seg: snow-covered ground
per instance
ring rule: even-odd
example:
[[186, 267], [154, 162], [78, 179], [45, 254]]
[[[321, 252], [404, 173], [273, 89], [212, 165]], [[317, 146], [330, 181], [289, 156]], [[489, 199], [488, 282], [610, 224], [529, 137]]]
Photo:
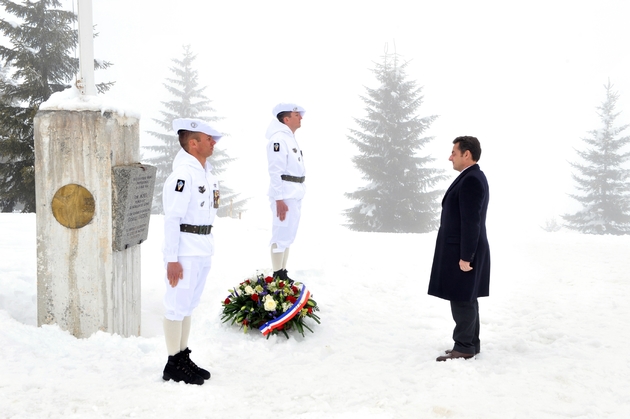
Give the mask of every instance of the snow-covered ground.
[[438, 363], [434, 359], [451, 345], [452, 322], [448, 302], [426, 295], [435, 234], [392, 234], [356, 233], [330, 223], [304, 222], [291, 253], [289, 274], [307, 284], [321, 308], [322, 325], [314, 325], [314, 335], [272, 336], [269, 340], [254, 332], [243, 334], [238, 328], [220, 323], [221, 304], [229, 289], [259, 268], [268, 268], [268, 224], [246, 214], [243, 220], [219, 219], [214, 230], [217, 249], [205, 294], [194, 316], [190, 344], [194, 361], [212, 371], [212, 379], [200, 387], [162, 381], [161, 374], [166, 358], [162, 329], [161, 216], [152, 216], [149, 240], [142, 245], [142, 337], [125, 338], [101, 332], [80, 340], [54, 326], [36, 327], [36, 259], [34, 214], [1, 214], [0, 224], [0, 418], [119, 418], [126, 417], [217, 418], [525, 418], [630, 418], [630, 281], [630, 237], [579, 235], [571, 232], [517, 231], [506, 225], [488, 226], [492, 258], [491, 296], [480, 300], [482, 350], [475, 360]]

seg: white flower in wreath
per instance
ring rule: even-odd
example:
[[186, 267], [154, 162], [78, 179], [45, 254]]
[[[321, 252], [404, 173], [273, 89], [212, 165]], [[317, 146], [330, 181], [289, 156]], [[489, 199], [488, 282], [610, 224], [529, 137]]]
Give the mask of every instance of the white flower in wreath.
[[289, 302], [284, 302], [282, 305], [282, 311], [285, 312], [293, 305]]
[[255, 288], [255, 291], [258, 293], [260, 293], [264, 291], [263, 287], [261, 285], [257, 285]]
[[265, 298], [264, 307], [265, 310], [268, 311], [273, 311], [276, 309], [277, 305], [276, 301], [271, 298]]
[[249, 285], [247, 285], [244, 290], [247, 295], [251, 295], [254, 294], [254, 289]]

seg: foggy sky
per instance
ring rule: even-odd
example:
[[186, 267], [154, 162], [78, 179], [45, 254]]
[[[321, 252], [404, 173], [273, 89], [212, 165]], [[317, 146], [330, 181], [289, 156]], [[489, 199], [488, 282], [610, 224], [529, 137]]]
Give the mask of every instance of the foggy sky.
[[480, 139], [483, 153], [479, 163], [491, 186], [490, 218], [538, 227], [551, 217], [576, 210], [577, 203], [565, 195], [573, 189], [568, 161], [577, 160], [573, 148], [584, 146], [579, 139], [588, 136], [588, 131], [601, 127], [595, 109], [605, 98], [604, 84], [610, 79], [619, 95], [617, 125], [630, 122], [630, 62], [627, 45], [630, 29], [626, 21], [630, 5], [623, 1], [530, 1], [526, 2], [476, 1], [421, 2], [413, 1], [302, 1], [286, 3], [247, 0], [235, 2], [93, 0], [93, 19], [96, 26], [95, 57], [115, 63], [109, 71], [96, 71], [96, 81], [117, 81], [108, 96], [141, 113], [141, 143], [155, 141], [145, 131], [159, 129], [150, 119], [160, 117], [161, 101], [171, 100], [163, 86], [174, 58], [182, 58], [183, 44], [191, 44], [202, 85], [218, 114], [226, 119], [216, 126], [231, 135], [218, 144], [239, 160], [224, 175], [230, 186], [247, 196], [264, 197], [266, 191], [265, 130], [272, 117], [271, 109], [278, 101], [296, 101], [308, 111], [296, 136], [304, 152], [308, 175], [308, 201], [318, 204], [309, 210], [336, 223], [339, 211], [354, 204], [342, 196], [363, 183], [349, 160], [356, 151], [345, 138], [355, 119], [366, 116], [359, 95], [365, 95], [364, 86], [377, 87], [371, 70], [385, 52], [396, 52], [409, 62], [406, 75], [423, 87], [424, 100], [419, 116], [440, 115], [425, 134], [436, 138], [424, 152], [436, 158], [435, 166], [446, 170], [452, 180], [456, 175], [448, 159], [454, 136], [473, 135]]

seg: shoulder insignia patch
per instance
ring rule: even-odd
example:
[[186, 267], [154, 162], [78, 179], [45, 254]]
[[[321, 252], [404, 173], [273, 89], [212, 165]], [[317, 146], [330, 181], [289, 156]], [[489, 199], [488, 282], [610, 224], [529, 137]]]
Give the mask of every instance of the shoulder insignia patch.
[[181, 192], [184, 190], [185, 182], [184, 180], [178, 179], [177, 183], [176, 184], [175, 191], [177, 192]]
[[199, 186], [198, 188], [199, 192], [203, 194], [206, 190], [205, 186], [201, 185], [203, 186]]
[[274, 152], [279, 152], [280, 150], [280, 144], [278, 143], [274, 143], [273, 146]]

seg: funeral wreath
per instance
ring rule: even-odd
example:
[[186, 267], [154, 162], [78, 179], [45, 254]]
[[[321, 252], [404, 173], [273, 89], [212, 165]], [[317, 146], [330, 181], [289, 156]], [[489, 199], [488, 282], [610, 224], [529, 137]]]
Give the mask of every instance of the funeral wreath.
[[320, 324], [320, 318], [314, 313], [319, 310], [316, 302], [311, 298], [311, 294], [303, 283], [284, 280], [261, 273], [257, 273], [229, 291], [230, 293], [223, 303], [222, 319], [224, 323], [229, 321], [233, 324], [238, 324], [245, 332], [253, 328], [257, 329], [264, 335], [268, 337], [273, 334], [282, 333], [289, 339], [287, 331], [296, 330], [304, 337], [304, 329], [314, 332], [304, 321], [309, 318]]

